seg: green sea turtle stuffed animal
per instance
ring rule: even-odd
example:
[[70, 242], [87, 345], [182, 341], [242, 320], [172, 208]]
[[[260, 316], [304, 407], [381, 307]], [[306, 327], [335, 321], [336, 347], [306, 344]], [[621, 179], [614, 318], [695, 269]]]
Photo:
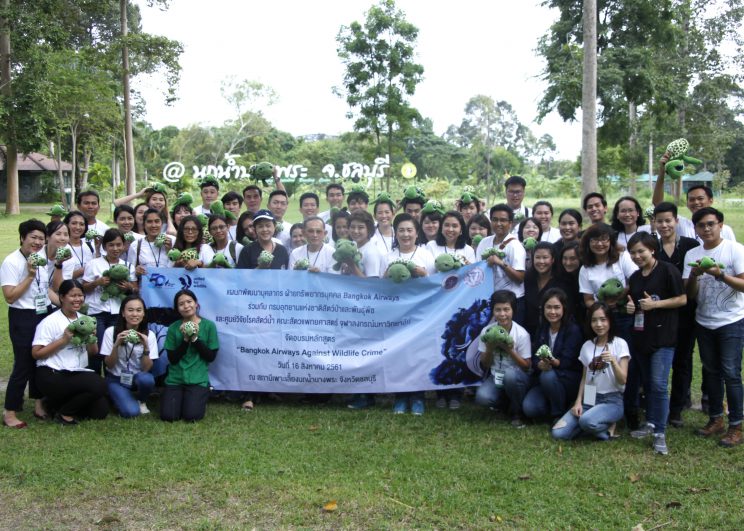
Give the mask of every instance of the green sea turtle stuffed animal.
[[70, 323], [67, 328], [74, 333], [70, 343], [73, 346], [79, 346], [96, 343], [97, 341], [96, 333], [97, 323], [96, 318], [85, 315], [81, 315], [80, 317]]

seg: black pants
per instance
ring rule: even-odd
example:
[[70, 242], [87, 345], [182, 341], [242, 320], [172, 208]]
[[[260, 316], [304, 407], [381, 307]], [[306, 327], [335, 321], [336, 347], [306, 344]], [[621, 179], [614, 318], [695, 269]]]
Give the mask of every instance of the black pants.
[[23, 407], [24, 394], [27, 383], [29, 387], [29, 397], [34, 400], [42, 397], [38, 390], [35, 380], [35, 373], [36, 361], [32, 356], [32, 344], [37, 325], [49, 314], [37, 315], [35, 310], [27, 310], [8, 307], [9, 332], [14, 354], [14, 362], [11, 374], [8, 381], [4, 408], [9, 411], [21, 411]]
[[692, 378], [693, 360], [693, 353], [695, 341], [695, 323], [694, 319], [695, 311], [695, 304], [682, 308], [679, 313], [678, 339], [673, 359], [671, 385], [670, 412], [680, 413], [685, 407], [689, 398]]
[[[108, 327], [115, 326], [119, 316], [118, 314], [112, 314], [107, 312], [91, 315], [97, 319], [97, 328], [96, 333], [99, 349], [100, 349], [105, 331]], [[92, 369], [98, 376], [102, 373], [103, 361], [104, 356], [97, 354], [89, 357], [89, 361], [88, 368]]]
[[193, 385], [166, 385], [160, 400], [160, 415], [162, 420], [167, 421], [174, 421], [181, 420], [192, 422], [200, 420], [204, 417], [209, 393], [209, 388], [205, 386]]
[[107, 416], [109, 409], [106, 384], [103, 378], [91, 372], [73, 371], [60, 371], [45, 367], [37, 367], [36, 378], [39, 389], [47, 399], [51, 408], [61, 415], [81, 418], [102, 419]]

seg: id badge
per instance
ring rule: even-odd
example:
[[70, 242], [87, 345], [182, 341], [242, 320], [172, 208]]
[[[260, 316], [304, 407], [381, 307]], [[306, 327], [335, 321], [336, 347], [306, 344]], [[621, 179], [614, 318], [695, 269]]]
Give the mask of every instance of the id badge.
[[502, 370], [494, 370], [493, 373], [494, 381], [496, 389], [497, 388], [503, 388], [504, 386], [504, 382], [505, 372]]
[[590, 406], [594, 406], [596, 403], [596, 399], [597, 389], [595, 385], [586, 383], [584, 387], [583, 401], [584, 405]]
[[644, 329], [644, 311], [640, 311], [635, 313], [634, 318], [634, 330], [637, 331], [643, 331]]
[[37, 316], [38, 315], [46, 314], [47, 312], [46, 296], [42, 294], [39, 294], [34, 297], [34, 304]]
[[131, 388], [133, 384], [133, 380], [134, 374], [131, 372], [122, 371], [121, 373], [120, 380], [121, 385], [128, 388]]

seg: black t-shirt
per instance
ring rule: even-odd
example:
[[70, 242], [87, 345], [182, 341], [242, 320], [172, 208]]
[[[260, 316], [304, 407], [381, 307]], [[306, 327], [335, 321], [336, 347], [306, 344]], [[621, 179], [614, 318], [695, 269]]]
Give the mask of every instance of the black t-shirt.
[[659, 252], [658, 259], [665, 262], [672, 263], [682, 274], [684, 267], [684, 256], [689, 250], [700, 245], [700, 244], [696, 239], [680, 236], [677, 241], [673, 252], [671, 256], [667, 255], [663, 247], [663, 243], [660, 238], [658, 241], [660, 247]]
[[[677, 342], [679, 309], [656, 309], [643, 313], [643, 330], [639, 331], [634, 328], [632, 334], [633, 342], [636, 352], [648, 354], [665, 347], [675, 347]], [[662, 300], [678, 296], [685, 292], [680, 272], [670, 263], [657, 260], [657, 265], [648, 276], [644, 277], [640, 269], [634, 272], [629, 279], [630, 293], [635, 305], [637, 313], [641, 311], [638, 301], [642, 298], [646, 298], [644, 292], [655, 298]]]
[[[258, 258], [263, 249], [258, 241], [256, 241], [243, 248], [238, 259], [237, 268], [242, 269], [256, 269], [258, 264]], [[288, 267], [289, 255], [285, 247], [276, 242], [273, 252], [274, 258], [269, 269], [285, 269]]]
[[536, 333], [541, 320], [542, 314], [540, 310], [540, 303], [544, 294], [548, 289], [555, 288], [560, 288], [565, 292], [569, 301], [569, 307], [568, 311], [571, 311], [571, 304], [572, 298], [571, 287], [566, 285], [553, 275], [542, 289], [538, 289], [538, 273], [533, 269], [529, 269], [526, 274], [524, 283], [526, 312], [525, 313], [525, 322], [521, 323], [528, 332], [531, 337]]

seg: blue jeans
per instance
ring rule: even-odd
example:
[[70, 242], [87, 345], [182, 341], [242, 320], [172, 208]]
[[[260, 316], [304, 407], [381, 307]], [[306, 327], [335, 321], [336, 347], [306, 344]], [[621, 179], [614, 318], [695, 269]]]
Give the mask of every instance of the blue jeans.
[[510, 414], [519, 416], [522, 412], [522, 404], [530, 386], [530, 377], [522, 370], [514, 367], [510, 367], [505, 370], [504, 380], [504, 384], [502, 388], [497, 388], [493, 376], [490, 374], [486, 377], [476, 391], [475, 402], [480, 405], [487, 407], [497, 407], [504, 397], [508, 398], [510, 405]]
[[645, 393], [646, 405], [646, 420], [654, 425], [654, 433], [665, 433], [669, 411], [669, 405], [668, 382], [675, 351], [673, 347], [666, 347], [649, 354], [638, 354], [636, 358], [640, 371]]
[[744, 393], [741, 376], [742, 364], [742, 349], [744, 345], [744, 318], [734, 323], [712, 330], [697, 324], [696, 329], [699, 350], [705, 376], [709, 402], [709, 415], [712, 419], [723, 415], [723, 407], [724, 385], [728, 401], [729, 413], [729, 425], [734, 426], [741, 424], [744, 405]]
[[552, 428], [552, 438], [563, 440], [571, 440], [584, 433], [590, 434], [602, 440], [607, 440], [609, 436], [608, 430], [611, 424], [620, 420], [624, 414], [622, 393], [597, 394], [595, 406], [583, 405], [583, 411], [580, 417], [575, 417], [570, 409]]
[[106, 382], [109, 394], [120, 414], [124, 418], [137, 417], [140, 413], [139, 402], [144, 402], [154, 389], [155, 383], [153, 375], [148, 372], [140, 372], [134, 375], [133, 380], [133, 388], [131, 389], [121, 385], [119, 377], [106, 372]]
[[537, 379], [538, 385], [533, 386], [526, 395], [522, 405], [525, 415], [529, 418], [548, 417], [546, 416], [556, 417], [561, 415], [566, 411], [567, 403], [566, 390], [555, 370], [541, 371]]

